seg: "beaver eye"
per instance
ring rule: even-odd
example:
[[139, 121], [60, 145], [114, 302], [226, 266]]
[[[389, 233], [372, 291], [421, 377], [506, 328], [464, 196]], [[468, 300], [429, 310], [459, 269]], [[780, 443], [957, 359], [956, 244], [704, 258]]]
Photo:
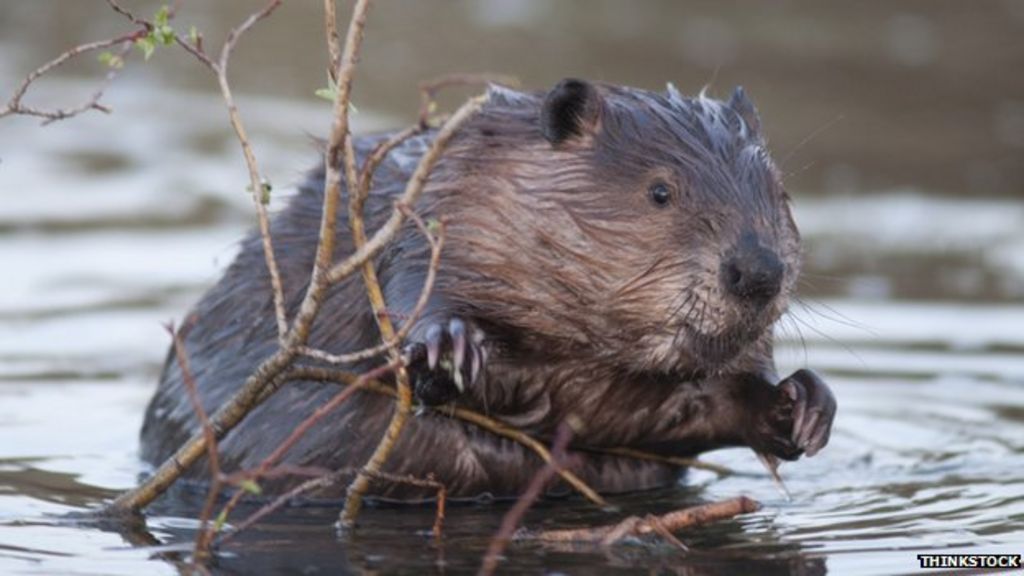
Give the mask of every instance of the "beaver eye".
[[649, 187], [648, 193], [651, 199], [656, 205], [661, 206], [667, 205], [671, 197], [671, 190], [665, 183], [657, 183]]

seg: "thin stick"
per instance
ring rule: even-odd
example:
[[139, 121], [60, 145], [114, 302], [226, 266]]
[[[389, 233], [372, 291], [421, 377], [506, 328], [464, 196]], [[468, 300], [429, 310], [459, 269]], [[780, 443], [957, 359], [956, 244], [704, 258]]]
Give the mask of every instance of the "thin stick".
[[[346, 186], [350, 197], [349, 224], [357, 251], [366, 243], [362, 217], [362, 205], [365, 195], [359, 186], [355, 155], [349, 123], [349, 112], [352, 82], [363, 38], [370, 0], [357, 0], [346, 36], [344, 50], [339, 50], [339, 38], [331, 21], [335, 15], [334, 0], [324, 0], [327, 42], [332, 71], [337, 73], [337, 90], [334, 105], [334, 120], [325, 156], [325, 194], [321, 233], [312, 280], [313, 285], [326, 284], [325, 275], [332, 266], [337, 206], [341, 193], [341, 174], [339, 160], [343, 164]], [[384, 307], [383, 296], [371, 261], [367, 258], [362, 267], [365, 288], [384, 340], [389, 341], [395, 336], [389, 319], [379, 313]], [[379, 471], [388, 453], [379, 446], [363, 471], [357, 475], [349, 489], [344, 515], [353, 520], [358, 512], [358, 504], [353, 504], [369, 486], [369, 473]], [[411, 392], [408, 401], [404, 403], [401, 394], [395, 417], [385, 433], [381, 446], [387, 444], [387, 439], [397, 437], [394, 422], [409, 409], [403, 409], [404, 404], [411, 404]], [[403, 367], [399, 365], [396, 374], [399, 390], [408, 390], [408, 377]], [[392, 351], [392, 361], [399, 360], [397, 352]], [[353, 487], [363, 490], [354, 497]], [[340, 53], [340, 63], [335, 65], [336, 56]]]
[[[512, 440], [532, 450], [546, 463], [552, 462], [552, 457], [545, 445], [523, 432], [488, 416], [458, 406], [453, 410], [447, 407], [435, 407], [431, 409], [441, 415], [454, 417], [498, 435]], [[328, 382], [344, 385], [349, 385], [359, 377], [348, 372], [326, 368], [301, 366], [295, 366], [282, 373], [279, 378], [283, 381], [302, 380], [310, 380]], [[597, 506], [607, 509], [608, 503], [582, 480], [572, 472], [564, 468], [558, 468], [557, 472], [561, 478]], [[397, 393], [394, 387], [378, 381], [369, 381], [363, 385], [364, 390], [387, 396], [395, 397]]]
[[543, 489], [562, 466], [566, 456], [566, 449], [572, 436], [572, 428], [564, 421], [558, 428], [551, 449], [553, 456], [533, 477], [527, 488], [505, 515], [497, 532], [492, 539], [485, 554], [480, 568], [477, 576], [490, 576], [496, 570], [500, 557], [523, 517], [540, 495]]
[[29, 88], [37, 79], [81, 54], [115, 46], [122, 45], [121, 56], [127, 54], [134, 42], [148, 34], [150, 30], [143, 28], [132, 33], [104, 40], [87, 43], [76, 46], [64, 52], [57, 57], [32, 71], [22, 81], [4, 107], [0, 111], [0, 118], [10, 115], [23, 115], [43, 118], [45, 124], [69, 118], [93, 109], [106, 113], [111, 111], [109, 107], [99, 103], [107, 88], [121, 71], [113, 66], [107, 73], [99, 88], [85, 102], [70, 108], [47, 110], [23, 105], [22, 100]]
[[342, 478], [351, 474], [351, 470], [338, 470], [306, 481], [296, 486], [290, 490], [280, 495], [271, 502], [262, 507], [244, 520], [221, 534], [217, 540], [218, 545], [222, 545], [234, 538], [238, 534], [251, 527], [267, 516], [283, 507], [292, 499], [311, 491], [332, 486], [340, 482]]
[[[513, 440], [533, 450], [546, 463], [550, 464], [554, 459], [543, 444], [527, 434], [513, 427], [479, 413], [463, 408], [457, 407], [452, 413], [455, 417], [478, 426], [496, 434]], [[608, 502], [576, 475], [568, 470], [560, 467], [557, 471], [562, 478], [575, 489], [594, 504], [602, 508], [609, 508]], [[446, 409], [441, 407], [434, 409], [441, 413], [446, 413]]]
[[206, 500], [200, 516], [200, 529], [197, 533], [194, 547], [196, 559], [208, 558], [210, 540], [208, 534], [209, 521], [212, 515], [212, 511], [221, 488], [221, 469], [219, 459], [218, 448], [213, 428], [199, 398], [198, 389], [192, 373], [180, 334], [176, 332], [172, 324], [164, 326], [172, 338], [176, 361], [181, 371], [190, 402], [201, 426], [202, 432], [206, 440], [207, 454], [210, 469], [211, 481]]
[[674, 535], [668, 526], [662, 521], [661, 517], [649, 513], [644, 520], [658, 535], [681, 551], [685, 552], [689, 552], [689, 547]]
[[320, 350], [304, 347], [299, 351], [304, 355], [335, 364], [349, 364], [370, 358], [386, 352], [402, 343], [414, 326], [416, 321], [422, 314], [427, 305], [435, 283], [444, 241], [444, 222], [439, 222], [436, 234], [432, 234], [421, 218], [405, 206], [396, 205], [396, 209], [402, 210], [414, 223], [430, 244], [431, 254], [426, 277], [418, 299], [413, 309], [402, 326], [392, 339], [373, 347], [351, 353], [336, 355]]
[[334, 2], [325, 2], [324, 6], [325, 12], [325, 32], [327, 39], [329, 58], [328, 75], [331, 82], [336, 85], [338, 81], [338, 73], [341, 67], [341, 60], [342, 56], [340, 48], [340, 38], [337, 29], [337, 25], [336, 8]]
[[[243, 419], [254, 407], [274, 393], [284, 384], [284, 380], [277, 377], [289, 364], [294, 357], [294, 351], [283, 349], [258, 367], [243, 385], [241, 389], [210, 418], [215, 440], [219, 441]], [[137, 510], [145, 507], [162, 494], [207, 450], [207, 441], [202, 432], [198, 432], [162, 463], [151, 476], [138, 486], [119, 495], [108, 507], [109, 512]]]
[[[467, 101], [448, 119], [439, 131], [431, 146], [421, 158], [402, 195], [398, 200], [401, 205], [414, 206], [432, 169], [450, 140], [461, 126], [475, 114], [486, 101], [486, 96], [478, 96]], [[374, 234], [363, 247], [357, 250], [343, 261], [333, 266], [328, 275], [329, 283], [333, 284], [349, 276], [365, 262], [374, 257], [395, 237], [404, 220], [404, 215], [399, 211], [393, 211], [389, 218]]]
[[737, 473], [728, 467], [703, 461], [699, 459], [660, 455], [624, 447], [600, 449], [599, 451], [603, 453], [617, 455], [636, 459], [662, 462], [676, 466], [707, 470], [716, 473], [721, 476], [728, 476]]
[[421, 105], [419, 115], [419, 126], [425, 130], [429, 123], [429, 118], [435, 107], [436, 94], [443, 89], [452, 86], [466, 86], [485, 85], [491, 83], [514, 87], [519, 86], [519, 80], [512, 76], [487, 73], [472, 74], [467, 72], [446, 75], [420, 83], [419, 88], [421, 96]]
[[359, 188], [368, 190], [371, 186], [372, 182], [372, 178], [380, 164], [387, 156], [390, 152], [410, 138], [423, 133], [425, 129], [418, 124], [391, 135], [387, 140], [377, 144], [364, 161], [360, 175]]
[[[369, 380], [376, 379], [394, 370], [396, 365], [389, 364], [378, 367], [358, 377], [351, 385], [343, 389], [326, 403], [320, 406], [311, 414], [293, 429], [290, 435], [267, 456], [260, 463], [255, 470], [249, 472], [245, 475], [247, 480], [257, 481], [264, 477], [303, 436], [318, 422], [325, 416], [345, 402]], [[219, 518], [227, 518], [240, 501], [246, 491], [240, 488], [232, 496], [224, 506], [219, 514]]]
[[272, 0], [261, 10], [252, 14], [237, 27], [231, 30], [221, 49], [219, 63], [215, 69], [219, 86], [229, 114], [231, 124], [239, 140], [249, 173], [252, 196], [257, 213], [262, 244], [266, 265], [270, 276], [279, 340], [283, 341], [288, 331], [288, 323], [285, 311], [283, 286], [274, 253], [267, 210], [267, 197], [264, 189], [267, 184], [262, 177], [249, 139], [235, 103], [227, 77], [228, 65], [231, 54], [242, 35], [258, 22], [273, 13], [280, 5], [283, 0]]
[[[353, 525], [361, 507], [362, 498], [369, 487], [369, 473], [380, 471], [398, 440], [412, 407], [412, 391], [405, 369], [399, 369], [396, 380], [398, 401], [385, 434], [363, 469], [368, 472], [358, 475], [349, 488], [346, 504], [339, 521], [342, 526], [349, 527]], [[399, 206], [413, 206], [440, 156], [457, 129], [483, 103], [479, 98], [468, 101], [442, 127], [431, 146], [423, 156], [409, 180], [404, 193], [399, 202]], [[386, 306], [373, 263], [368, 257], [362, 264], [362, 273], [368, 297], [373, 308], [382, 339], [386, 342], [394, 342], [395, 332], [389, 316], [385, 313]], [[357, 254], [367, 249], [372, 241], [366, 242], [362, 219], [362, 205], [368, 191], [361, 190], [350, 197], [350, 221]], [[395, 209], [388, 221], [374, 236], [375, 241], [394, 223], [394, 235], [404, 216], [403, 211]], [[400, 358], [400, 353], [394, 345], [389, 353], [393, 360]]]
[[[289, 365], [297, 353], [297, 347], [303, 345], [308, 337], [310, 326], [318, 310], [322, 289], [316, 292], [311, 285], [293, 327], [287, 334], [280, 349], [257, 368], [233, 397], [210, 418], [216, 440], [220, 440], [244, 418], [255, 405], [269, 397], [281, 384], [275, 378], [279, 372]], [[269, 229], [269, 221], [262, 200], [262, 180], [227, 82], [226, 67], [232, 51], [241, 36], [259, 21], [268, 16], [280, 5], [282, 0], [274, 0], [265, 5], [263, 9], [251, 15], [230, 33], [222, 48], [219, 64], [205, 57], [199, 59], [216, 73], [228, 109], [232, 124], [243, 147], [260, 223], [260, 230], [266, 263], [271, 279], [279, 334], [287, 326], [284, 315], [283, 294]], [[147, 505], [162, 493], [206, 451], [206, 440], [202, 433], [196, 433], [170, 457], [166, 459], [148, 479], [137, 487], [120, 495], [109, 505], [108, 510], [137, 510]], [[197, 50], [189, 50], [194, 55], [202, 53]], [[179, 39], [178, 44], [186, 44]]]
[[[656, 524], [647, 519], [640, 519], [636, 517], [630, 517], [617, 524], [587, 528], [543, 531], [525, 535], [526, 538], [550, 542], [568, 542], [613, 544], [628, 536], [644, 536], [657, 533], [661, 530], [676, 531], [734, 517], [741, 514], [754, 512], [760, 509], [760, 504], [744, 495], [736, 498], [674, 511], [656, 517]], [[622, 530], [624, 526], [629, 528]]]
[[[251, 14], [240, 24], [230, 31], [221, 49], [218, 61], [214, 61], [204, 52], [200, 42], [194, 47], [178, 34], [174, 35], [175, 42], [207, 67], [216, 77], [229, 117], [230, 122], [242, 149], [250, 180], [249, 186], [256, 210], [266, 266], [270, 277], [279, 341], [283, 344], [288, 328], [285, 310], [283, 286], [274, 253], [266, 205], [268, 200], [265, 188], [267, 185], [261, 175], [256, 158], [233, 96], [227, 76], [230, 58], [240, 38], [258, 22], [270, 16], [284, 0], [271, 0], [260, 10]], [[114, 0], [106, 0], [112, 9], [134, 23], [144, 26], [146, 30], [152, 30], [153, 23], [138, 17]]]
[[[354, 475], [357, 471], [348, 467], [339, 470], [322, 474], [303, 483], [280, 495], [245, 519], [220, 535], [216, 543], [221, 546], [226, 543], [245, 530], [250, 528], [268, 515], [287, 505], [290, 500], [314, 490], [325, 488], [338, 484], [342, 478]], [[433, 489], [437, 494], [434, 523], [432, 527], [432, 533], [438, 541], [443, 535], [443, 527], [446, 516], [446, 509], [447, 491], [446, 487], [429, 476], [425, 479], [384, 473], [377, 473], [374, 478], [399, 484], [406, 484]]]

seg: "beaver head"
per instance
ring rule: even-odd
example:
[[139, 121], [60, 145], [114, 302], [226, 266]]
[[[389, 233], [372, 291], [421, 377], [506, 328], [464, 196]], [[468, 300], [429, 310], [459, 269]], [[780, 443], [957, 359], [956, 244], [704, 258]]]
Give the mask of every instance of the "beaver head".
[[601, 357], [638, 371], [717, 370], [770, 341], [771, 327], [784, 311], [798, 275], [801, 246], [781, 178], [766, 149], [758, 115], [740, 87], [727, 103], [705, 97], [684, 98], [670, 85], [666, 94], [566, 79], [544, 94], [527, 94], [499, 88], [491, 89], [489, 103], [447, 156], [458, 167], [444, 179], [451, 199], [450, 256], [455, 277], [445, 290], [473, 315], [515, 328], [517, 343], [552, 352], [565, 349], [576, 357]]

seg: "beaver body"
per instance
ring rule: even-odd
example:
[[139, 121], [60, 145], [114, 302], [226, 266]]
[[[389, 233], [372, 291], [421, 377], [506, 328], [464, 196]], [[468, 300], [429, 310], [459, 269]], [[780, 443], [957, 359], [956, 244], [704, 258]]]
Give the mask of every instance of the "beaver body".
[[[819, 451], [826, 443], [836, 407], [828, 388], [809, 371], [800, 371], [779, 383], [772, 358], [772, 326], [783, 313], [799, 272], [800, 244], [780, 178], [765, 149], [756, 112], [739, 88], [729, 102], [608, 86], [567, 79], [547, 93], [524, 93], [493, 87], [483, 110], [459, 131], [437, 165], [415, 210], [424, 217], [446, 220], [446, 242], [432, 299], [408, 336], [409, 369], [419, 403], [455, 403], [483, 412], [545, 440], [570, 414], [584, 425], [573, 440], [578, 472], [592, 487], [607, 493], [647, 489], [676, 482], [680, 471], [669, 465], [601, 454], [600, 448], [627, 447], [686, 457], [725, 446], [749, 446], [761, 453], [789, 460]], [[228, 270], [182, 323], [181, 335], [205, 410], [212, 412], [225, 403], [278, 344], [271, 291], [258, 235], [251, 235]], [[543, 462], [528, 449], [434, 410], [411, 418], [384, 470], [423, 478], [432, 473], [457, 498], [518, 496]], [[305, 434], [283, 463], [333, 469], [362, 466], [376, 447], [393, 412], [392, 398], [360, 392]], [[294, 381], [281, 389], [219, 443], [225, 470], [253, 468], [304, 419], [338, 391], [334, 384]], [[296, 313], [312, 270], [321, 213], [323, 170], [313, 172], [286, 209], [273, 217], [271, 229], [290, 319]], [[339, 354], [374, 346], [380, 339], [360, 278], [356, 274], [329, 290], [310, 336], [310, 346]], [[170, 354], [142, 429], [142, 456], [159, 463], [199, 429], [178, 366]], [[429, 245], [410, 223], [375, 261], [389, 310], [400, 325], [415, 305], [428, 269]], [[366, 209], [367, 230], [381, 226], [435, 133], [429, 131], [399, 146], [378, 169]], [[416, 487], [376, 481], [370, 493], [381, 498], [418, 499], [431, 494]], [[338, 258], [352, 251], [351, 232], [342, 213], [336, 229]], [[387, 135], [355, 138], [360, 161]], [[283, 477], [261, 482], [266, 491], [283, 491], [302, 479]], [[381, 364], [379, 357], [352, 367], [360, 372]], [[317, 494], [325, 499], [341, 496], [344, 485]], [[202, 465], [189, 472], [204, 478]]]

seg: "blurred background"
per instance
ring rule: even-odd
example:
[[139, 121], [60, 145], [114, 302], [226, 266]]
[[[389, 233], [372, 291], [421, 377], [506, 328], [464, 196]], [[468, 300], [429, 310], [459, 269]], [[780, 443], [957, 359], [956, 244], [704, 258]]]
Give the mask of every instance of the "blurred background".
[[[1024, 539], [1024, 77], [1024, 0], [874, 2], [609, 0], [380, 0], [372, 11], [354, 98], [357, 131], [404, 127], [416, 117], [418, 82], [451, 72], [490, 72], [517, 76], [525, 87], [542, 90], [566, 75], [659, 90], [670, 80], [682, 91], [723, 97], [741, 83], [758, 105], [775, 159], [782, 167], [808, 251], [800, 301], [780, 327], [779, 361], [783, 372], [806, 365], [821, 371], [839, 396], [840, 412], [832, 445], [820, 457], [782, 469], [795, 499], [786, 503], [765, 479], [690, 476], [682, 492], [629, 501], [662, 510], [673, 503], [749, 493], [769, 504], [764, 512], [723, 529], [691, 536], [710, 551], [700, 562], [659, 554], [625, 560], [618, 568], [684, 565], [695, 573], [744, 568], [785, 573], [889, 573], [915, 569], [914, 549], [979, 546], [988, 551], [1019, 548]], [[0, 565], [0, 571], [133, 573], [173, 568], [118, 535], [68, 526], [52, 516], [94, 504], [130, 485], [144, 468], [135, 457], [138, 426], [169, 341], [159, 323], [181, 317], [231, 260], [237, 240], [254, 223], [243, 162], [211, 75], [181, 50], [160, 47], [148, 63], [136, 52], [105, 98], [115, 114], [92, 113], [42, 128], [30, 118], [0, 119]], [[231, 80], [264, 173], [274, 185], [276, 208], [317, 157], [311, 138], [327, 134], [330, 105], [313, 94], [326, 83], [321, 4], [290, 1], [242, 40], [231, 63]], [[0, 98], [6, 100], [25, 74], [71, 46], [131, 30], [102, 0], [0, 0]], [[379, 536], [340, 546], [347, 569], [436, 569], [436, 554], [420, 539], [398, 551], [394, 542], [411, 536], [382, 511], [367, 520]], [[339, 563], [330, 524], [297, 512], [283, 520], [285, 545], [262, 541], [261, 566], [293, 566], [287, 549], [308, 551], [303, 562]], [[72, 105], [89, 96], [106, 70], [93, 56], [84, 56], [31, 88], [26, 104]], [[198, 28], [211, 51], [260, 1], [183, 2], [175, 29]], [[609, 566], [605, 556], [526, 549], [512, 553], [510, 564], [526, 570]], [[476, 510], [460, 520], [467, 544], [445, 562], [475, 567], [480, 548], [468, 533], [490, 534], [495, 512]], [[149, 518], [149, 534], [160, 541], [187, 540], [194, 513], [169, 507]], [[569, 523], [586, 517], [585, 506], [541, 509], [535, 523], [554, 515]], [[759, 470], [749, 453], [729, 450], [713, 457], [738, 469]], [[126, 6], [151, 17], [160, 3], [124, 1]], [[442, 102], [452, 106], [470, 92], [455, 92]], [[305, 525], [301, 543], [288, 539]]]

